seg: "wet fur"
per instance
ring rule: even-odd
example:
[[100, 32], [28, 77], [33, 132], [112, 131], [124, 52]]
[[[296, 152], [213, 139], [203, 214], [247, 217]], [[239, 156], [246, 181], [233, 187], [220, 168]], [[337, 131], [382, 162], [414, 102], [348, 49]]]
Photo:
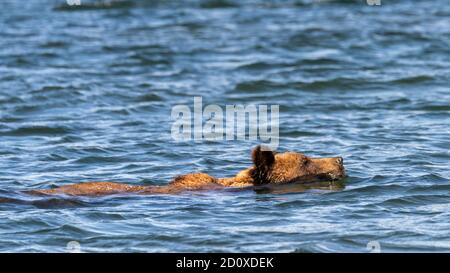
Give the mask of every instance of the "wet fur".
[[265, 184], [284, 184], [294, 182], [299, 182], [304, 183], [325, 180], [337, 180], [343, 178], [345, 175], [342, 158], [310, 158], [300, 153], [291, 152], [281, 153], [275, 153], [258, 145], [252, 152], [252, 156], [253, 166], [238, 173], [236, 176], [228, 178], [216, 178], [204, 173], [195, 173], [179, 176], [174, 179], [166, 186], [148, 186], [132, 185], [110, 182], [90, 182], [68, 185], [52, 189], [34, 190], [26, 192], [30, 194], [41, 195], [63, 194], [74, 195], [93, 196], [123, 193], [148, 194], [174, 194], [186, 191], [211, 190], [226, 187], [236, 187], [240, 188], [264, 185]]

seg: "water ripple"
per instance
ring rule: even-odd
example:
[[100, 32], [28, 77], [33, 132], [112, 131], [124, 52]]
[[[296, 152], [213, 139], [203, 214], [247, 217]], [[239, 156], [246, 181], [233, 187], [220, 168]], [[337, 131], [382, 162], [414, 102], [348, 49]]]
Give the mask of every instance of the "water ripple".
[[[384, 3], [382, 9], [367, 6], [359, 1], [321, 1], [298, 0], [276, 1], [194, 0], [186, 1], [82, 0], [82, 5], [69, 6], [63, 1], [44, 0], [40, 1], [4, 1], [6, 12], [0, 13], [0, 127], [0, 251], [27, 252], [64, 252], [69, 241], [78, 241], [85, 252], [223, 251], [242, 252], [256, 251], [279, 252], [367, 252], [367, 242], [379, 241], [383, 251], [449, 251], [449, 218], [450, 162], [448, 133], [450, 126], [449, 63], [449, 6], [442, 1], [400, 1]], [[172, 106], [180, 104], [192, 106], [194, 96], [202, 96], [205, 104], [276, 104], [280, 106], [280, 150], [302, 151], [313, 156], [343, 156], [349, 177], [340, 183], [258, 188], [254, 190], [228, 189], [219, 191], [158, 196], [120, 195], [94, 198], [62, 196], [43, 197], [24, 194], [24, 190], [54, 187], [76, 182], [106, 180], [141, 185], [165, 185], [177, 175], [193, 172], [206, 172], [219, 177], [230, 176], [251, 165], [250, 150], [257, 141], [175, 142], [170, 137]]]

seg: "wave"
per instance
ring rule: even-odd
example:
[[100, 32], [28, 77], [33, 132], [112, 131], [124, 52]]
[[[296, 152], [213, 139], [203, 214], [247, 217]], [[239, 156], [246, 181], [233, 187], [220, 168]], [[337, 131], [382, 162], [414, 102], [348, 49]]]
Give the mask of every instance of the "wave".
[[63, 126], [24, 126], [26, 127], [22, 127], [10, 130], [4, 131], [0, 131], [0, 135], [7, 136], [49, 136], [64, 135], [72, 133], [72, 131], [69, 127]]
[[80, 4], [77, 4], [77, 0], [71, 0], [73, 4], [66, 3], [55, 6], [54, 9], [56, 11], [71, 11], [90, 10], [94, 10], [117, 9], [121, 9], [133, 7], [135, 4], [135, 2], [130, 0], [102, 0], [92, 1], [88, 2], [88, 0], [79, 0]]

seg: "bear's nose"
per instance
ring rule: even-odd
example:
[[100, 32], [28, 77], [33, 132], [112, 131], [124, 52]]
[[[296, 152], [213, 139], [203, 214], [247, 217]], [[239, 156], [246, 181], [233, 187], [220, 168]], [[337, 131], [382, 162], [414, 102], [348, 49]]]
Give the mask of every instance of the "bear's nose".
[[340, 165], [343, 165], [343, 158], [342, 157], [338, 157], [336, 160], [336, 163]]

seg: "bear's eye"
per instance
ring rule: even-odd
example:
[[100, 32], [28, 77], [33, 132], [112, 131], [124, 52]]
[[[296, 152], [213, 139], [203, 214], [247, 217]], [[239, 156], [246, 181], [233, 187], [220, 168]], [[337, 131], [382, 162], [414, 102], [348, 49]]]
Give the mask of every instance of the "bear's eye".
[[302, 166], [307, 166], [309, 164], [309, 160], [308, 159], [304, 159], [302, 162]]

